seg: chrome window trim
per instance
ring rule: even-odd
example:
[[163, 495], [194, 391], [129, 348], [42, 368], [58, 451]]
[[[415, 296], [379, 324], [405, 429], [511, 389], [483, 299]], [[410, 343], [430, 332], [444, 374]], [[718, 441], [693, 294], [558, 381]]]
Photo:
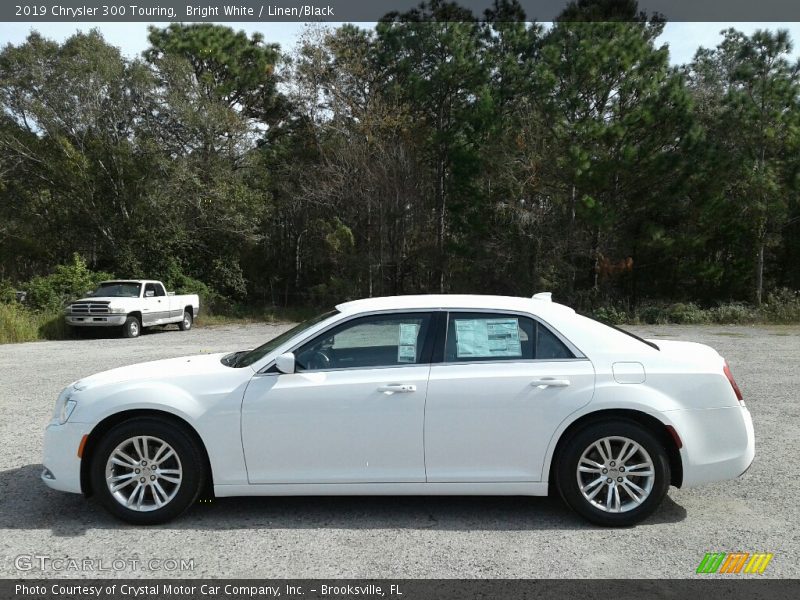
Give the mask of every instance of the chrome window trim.
[[579, 361], [589, 361], [588, 357], [576, 357], [574, 358], [548, 359], [523, 359], [513, 360], [485, 359], [470, 361], [447, 362], [433, 363], [431, 367], [446, 366], [479, 365], [507, 365], [533, 363], [553, 363], [558, 362], [573, 363]]

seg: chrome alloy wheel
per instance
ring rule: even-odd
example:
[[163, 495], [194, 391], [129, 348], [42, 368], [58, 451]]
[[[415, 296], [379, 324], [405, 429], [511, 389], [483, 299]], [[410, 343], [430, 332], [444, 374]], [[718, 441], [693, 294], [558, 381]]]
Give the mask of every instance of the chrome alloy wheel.
[[145, 512], [159, 509], [167, 505], [178, 493], [183, 477], [183, 472], [180, 459], [172, 447], [161, 439], [151, 436], [138, 436], [127, 439], [117, 446], [110, 454], [106, 464], [105, 477], [109, 492], [123, 507], [136, 511]]
[[582, 495], [591, 505], [603, 511], [613, 513], [627, 512], [639, 506], [646, 500], [653, 488], [655, 480], [655, 470], [653, 462], [647, 451], [640, 444], [626, 437], [612, 436], [599, 439], [586, 448], [579, 460], [576, 473], [578, 485]]
[[184, 315], [183, 324], [185, 329], [190, 329], [192, 325], [192, 322], [189, 313], [185, 312]]

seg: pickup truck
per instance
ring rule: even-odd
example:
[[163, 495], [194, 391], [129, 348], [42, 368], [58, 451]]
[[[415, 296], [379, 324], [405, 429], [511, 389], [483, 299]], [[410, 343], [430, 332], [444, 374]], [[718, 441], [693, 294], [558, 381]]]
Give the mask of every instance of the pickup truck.
[[96, 290], [85, 297], [69, 305], [66, 310], [65, 319], [67, 324], [74, 327], [122, 327], [123, 336], [129, 338], [137, 338], [145, 327], [176, 323], [181, 331], [190, 330], [199, 311], [199, 298], [196, 294], [176, 295], [172, 292], [166, 292], [164, 285], [160, 281], [150, 280], [111, 280], [102, 282]]

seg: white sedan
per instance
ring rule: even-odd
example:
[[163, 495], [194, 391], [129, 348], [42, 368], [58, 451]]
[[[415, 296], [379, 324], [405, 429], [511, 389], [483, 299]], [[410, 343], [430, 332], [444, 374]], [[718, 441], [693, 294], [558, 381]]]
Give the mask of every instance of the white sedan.
[[154, 524], [177, 517], [203, 494], [222, 496], [323, 495], [544, 495], [556, 490], [575, 511], [598, 525], [627, 526], [644, 519], [656, 509], [670, 486], [691, 486], [738, 477], [755, 457], [752, 420], [725, 360], [709, 346], [686, 342], [645, 340], [581, 316], [542, 293], [531, 298], [466, 295], [425, 295], [366, 299], [345, 303], [288, 331], [254, 350], [170, 359], [114, 369], [74, 382], [61, 393], [45, 436], [43, 481], [54, 489], [96, 496], [111, 513], [134, 524]]

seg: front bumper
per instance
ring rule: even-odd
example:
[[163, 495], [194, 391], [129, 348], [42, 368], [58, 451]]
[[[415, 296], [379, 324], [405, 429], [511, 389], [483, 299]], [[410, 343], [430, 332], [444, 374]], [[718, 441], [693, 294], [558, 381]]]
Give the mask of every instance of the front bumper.
[[66, 323], [71, 326], [119, 326], [124, 325], [128, 315], [121, 314], [87, 315], [71, 315], [67, 314], [65, 318]]
[[683, 465], [683, 487], [690, 487], [707, 483], [734, 479], [740, 476], [750, 467], [755, 455], [755, 442], [752, 418], [747, 407], [741, 406], [728, 408], [669, 411], [665, 413], [673, 423], [683, 442], [681, 457]]
[[81, 467], [81, 460], [77, 454], [82, 438], [91, 431], [92, 426], [89, 424], [68, 422], [62, 425], [51, 423], [46, 429], [44, 439], [43, 473], [41, 477], [45, 484], [54, 489], [68, 492], [81, 493], [80, 473]]

